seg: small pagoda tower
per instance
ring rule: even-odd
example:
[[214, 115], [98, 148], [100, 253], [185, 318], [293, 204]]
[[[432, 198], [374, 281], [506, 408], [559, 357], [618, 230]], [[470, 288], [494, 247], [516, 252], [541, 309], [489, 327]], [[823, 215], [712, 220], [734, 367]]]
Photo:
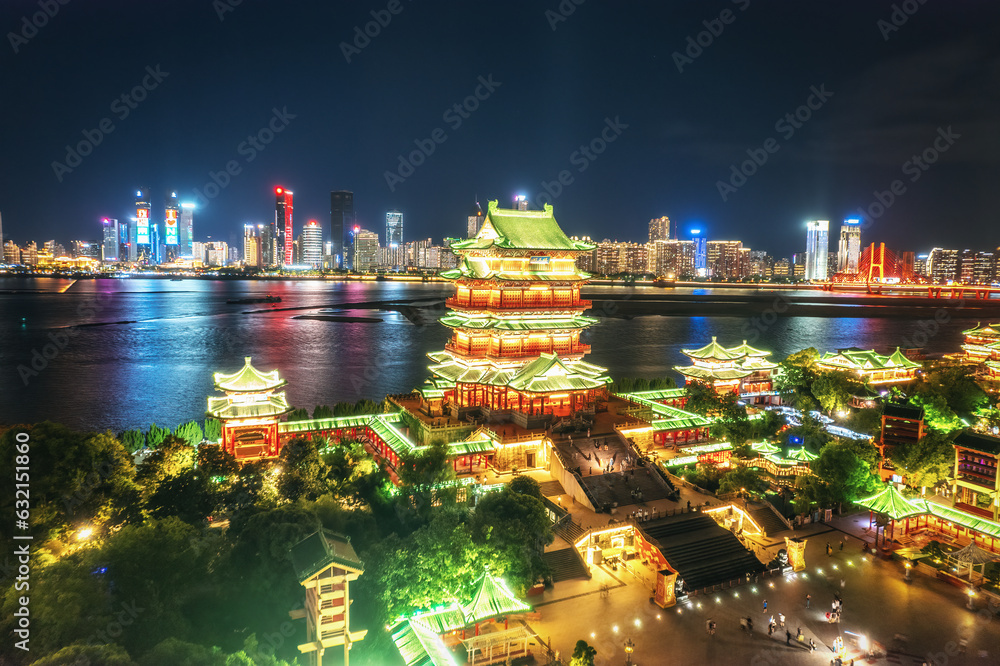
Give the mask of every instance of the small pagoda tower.
[[304, 538], [290, 549], [289, 557], [294, 567], [297, 579], [305, 589], [306, 596], [304, 608], [289, 612], [291, 619], [305, 619], [307, 642], [297, 646], [301, 653], [309, 654], [309, 666], [322, 666], [326, 648], [343, 646], [345, 666], [349, 663], [349, 652], [353, 643], [363, 640], [368, 633], [367, 629], [352, 631], [350, 627], [350, 583], [357, 580], [364, 572], [364, 566], [354, 550], [349, 538], [324, 528]]
[[246, 357], [244, 367], [234, 374], [214, 373], [214, 382], [216, 390], [226, 393], [224, 397], [209, 397], [207, 415], [221, 421], [222, 447], [240, 461], [276, 457], [279, 453], [278, 423], [291, 409], [283, 392], [274, 392], [287, 384], [280, 378], [277, 370], [266, 373], [261, 372], [251, 365], [251, 357]]
[[525, 429], [545, 427], [554, 419], [594, 413], [597, 402], [607, 398], [607, 370], [582, 360], [591, 348], [580, 340], [582, 332], [598, 320], [582, 314], [592, 303], [581, 298], [580, 289], [590, 276], [577, 269], [575, 259], [595, 246], [568, 238], [554, 218], [552, 206], [547, 203], [542, 211], [499, 209], [496, 201], [491, 201], [477, 236], [450, 245], [459, 258], [458, 267], [440, 274], [456, 283], [457, 291], [446, 303], [451, 310], [440, 322], [454, 331], [443, 351], [430, 353], [432, 378], [422, 390], [422, 410], [432, 417], [447, 414], [460, 420], [477, 411], [493, 422], [511, 421]]

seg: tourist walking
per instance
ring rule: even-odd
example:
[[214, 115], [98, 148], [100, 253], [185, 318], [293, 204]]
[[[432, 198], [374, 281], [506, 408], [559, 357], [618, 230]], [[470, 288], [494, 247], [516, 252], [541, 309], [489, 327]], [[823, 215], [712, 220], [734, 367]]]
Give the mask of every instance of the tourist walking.
[[792, 637], [792, 635], [790, 631], [786, 630], [786, 645], [790, 645], [790, 641]]
[[778, 621], [779, 627], [784, 628], [785, 626], [785, 617], [783, 613], [779, 613], [778, 616]]
[[840, 541], [839, 548], [840, 552], [844, 550], [845, 540], [843, 537]]
[[806, 608], [810, 608], [811, 600], [811, 594], [807, 594], [806, 597]]
[[813, 639], [811, 637], [809, 640], [810, 649], [811, 651], [815, 651], [816, 649], [816, 645]]
[[766, 613], [767, 611], [767, 601], [765, 598], [763, 601], [763, 612]]

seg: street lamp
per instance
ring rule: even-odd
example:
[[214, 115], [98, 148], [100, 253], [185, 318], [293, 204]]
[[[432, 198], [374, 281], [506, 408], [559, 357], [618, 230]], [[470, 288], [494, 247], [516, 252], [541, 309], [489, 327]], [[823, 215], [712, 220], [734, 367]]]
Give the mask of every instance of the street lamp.
[[908, 561], [904, 563], [905, 575], [904, 580], [908, 582], [912, 580], [911, 575], [912, 563]]
[[624, 649], [626, 654], [626, 666], [631, 666], [631, 655], [634, 650], [634, 643], [630, 638], [625, 641], [624, 645]]
[[975, 589], [971, 587], [967, 589], [968, 600], [967, 607], [970, 610], [974, 610], [973, 600], [976, 595]]

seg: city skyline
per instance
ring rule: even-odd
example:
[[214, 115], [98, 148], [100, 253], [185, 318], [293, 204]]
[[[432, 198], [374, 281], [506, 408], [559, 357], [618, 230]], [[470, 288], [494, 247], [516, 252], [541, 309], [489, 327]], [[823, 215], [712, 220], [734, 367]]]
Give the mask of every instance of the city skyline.
[[[777, 236], [776, 255], [792, 254], [799, 245], [781, 245], [803, 220], [871, 216], [873, 230], [892, 247], [914, 238], [922, 246], [970, 246], [996, 219], [992, 202], [981, 194], [997, 178], [998, 96], [985, 92], [1000, 54], [987, 26], [997, 24], [998, 8], [977, 5], [960, 14], [928, 4], [897, 26], [891, 20], [892, 8], [859, 3], [830, 7], [767, 8], [732, 2], [728, 24], [704, 6], [614, 8], [592, 4], [554, 20], [539, 6], [477, 7], [450, 16], [452, 30], [514, 31], [537, 51], [590, 45], [578, 63], [543, 54], [541, 68], [523, 55], [499, 62], [488, 55], [447, 45], [434, 83], [413, 88], [427, 62], [407, 56], [428, 40], [446, 44], [440, 9], [404, 10], [355, 54], [354, 29], [373, 19], [368, 8], [283, 7], [279, 21], [264, 7], [240, 6], [227, 13], [191, 0], [162, 8], [137, 5], [112, 13], [66, 10], [13, 53], [5, 75], [11, 88], [36, 91], [31, 103], [12, 100], [2, 139], [21, 163], [0, 186], [7, 236], [71, 237], [82, 220], [125, 217], [125, 206], [108, 204], [132, 180], [175, 187], [181, 200], [203, 199], [199, 214], [205, 236], [229, 238], [245, 223], [260, 223], [264, 192], [283, 182], [295, 189], [302, 219], [327, 219], [326, 192], [341, 187], [356, 193], [358, 225], [376, 229], [385, 210], [402, 209], [415, 237], [455, 235], [452, 221], [465, 216], [476, 191], [502, 199], [522, 191], [534, 207], [548, 197], [584, 235], [641, 238], [648, 218], [667, 213], [681, 229], [699, 226], [715, 238], [742, 237], [754, 248]], [[140, 28], [146, 36], [143, 57], [122, 61], [109, 45]], [[105, 74], [98, 84], [46, 67], [50, 61], [73, 61]], [[7, 25], [16, 26], [35, 5], [16, 1], [3, 7]], [[179, 29], [200, 47], [178, 52], [172, 39]], [[318, 56], [303, 60], [294, 46], [311, 43]], [[269, 79], [274, 86], [232, 86], [234, 81]], [[272, 45], [257, 54], [249, 46], [259, 36]], [[349, 93], [353, 104], [333, 104], [330, 95]], [[167, 104], [178, 93], [198, 104]], [[44, 75], [52, 86], [33, 85]]]

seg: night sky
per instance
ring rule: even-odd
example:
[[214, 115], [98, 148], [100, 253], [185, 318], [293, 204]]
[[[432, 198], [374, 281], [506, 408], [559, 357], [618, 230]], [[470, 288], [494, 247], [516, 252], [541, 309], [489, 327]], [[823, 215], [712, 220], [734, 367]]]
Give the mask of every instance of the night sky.
[[[714, 239], [735, 239], [782, 257], [805, 247], [805, 219], [831, 219], [833, 228], [899, 180], [893, 202], [865, 230], [864, 241], [885, 241], [892, 249], [926, 251], [935, 246], [993, 250], [1000, 242], [996, 197], [1000, 175], [1000, 7], [991, 2], [767, 2], [752, 0], [701, 2], [517, 2], [437, 3], [403, 0], [348, 3], [234, 0], [108, 1], [4, 0], [0, 9], [2, 93], [0, 203], [5, 237], [17, 242], [98, 238], [101, 216], [127, 218], [136, 186], [151, 187], [155, 217], [169, 189], [190, 201], [232, 160], [237, 173], [195, 212], [195, 239], [235, 240], [243, 223], [273, 220], [274, 185], [294, 189], [296, 234], [307, 219], [319, 219], [329, 235], [329, 190], [353, 189], [359, 224], [384, 235], [384, 212], [393, 207], [405, 212], [405, 239], [464, 235], [465, 218], [476, 197], [508, 203], [516, 192], [542, 202], [543, 181], [566, 181], [553, 200], [557, 219], [569, 234], [645, 241], [649, 218], [667, 214], [683, 232], [698, 226]], [[84, 131], [101, 142], [69, 172], [66, 146], [86, 141]], [[245, 141], [272, 123], [281, 130], [260, 151]], [[744, 183], [730, 172], [753, 155], [763, 162]], [[411, 173], [399, 163], [419, 147], [435, 147]], [[38, 29], [23, 24], [48, 3], [59, 10]], [[811, 101], [804, 123], [777, 122]], [[145, 80], [144, 101], [120, 100]], [[375, 37], [352, 44], [366, 24]], [[927, 151], [934, 164], [907, 162]], [[720, 194], [719, 181], [740, 185]], [[470, 112], [453, 110], [468, 97]]]

